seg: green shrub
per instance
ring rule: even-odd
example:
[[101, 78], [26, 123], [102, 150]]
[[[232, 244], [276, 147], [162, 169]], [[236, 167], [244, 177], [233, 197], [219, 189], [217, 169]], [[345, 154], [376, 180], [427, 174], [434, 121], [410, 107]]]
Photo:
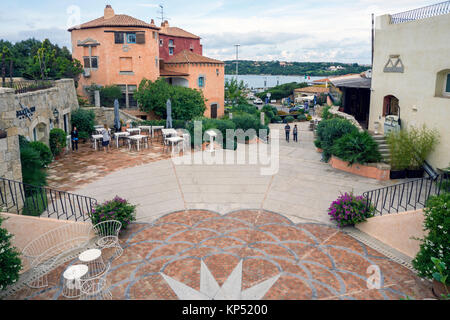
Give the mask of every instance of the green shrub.
[[411, 158], [411, 162], [409, 166], [410, 169], [417, 169], [421, 168], [428, 157], [435, 148], [439, 140], [439, 133], [435, 130], [428, 130], [425, 125], [422, 128], [410, 127], [408, 131], [410, 151], [413, 156]]
[[444, 262], [446, 267], [443, 273], [450, 277], [450, 193], [444, 193], [439, 196], [432, 196], [427, 202], [424, 211], [425, 218], [424, 223], [424, 230], [428, 232], [428, 235], [423, 239], [421, 241], [420, 249], [412, 263], [414, 267], [418, 272], [419, 276], [429, 279], [433, 279], [433, 273], [437, 271], [431, 258], [436, 258]]
[[299, 116], [298, 114], [297, 120], [300, 121], [306, 121], [307, 119], [306, 115], [302, 114], [300, 114]]
[[273, 123], [277, 123], [282, 122], [282, 118], [281, 117], [276, 115], [276, 116], [273, 117], [272, 122]]
[[90, 106], [89, 100], [86, 98], [79, 95], [77, 95], [77, 97], [78, 103], [80, 107], [86, 107]]
[[79, 131], [78, 135], [80, 140], [81, 138], [83, 141], [84, 142], [90, 139], [90, 135], [87, 132], [83, 131]]
[[314, 145], [317, 147], [315, 148], [322, 149], [322, 146], [320, 140], [317, 139], [314, 141]]
[[95, 114], [93, 110], [79, 109], [71, 113], [71, 121], [72, 127], [77, 127], [78, 133], [85, 132], [89, 135], [94, 131], [95, 121]]
[[22, 215], [36, 216], [40, 216], [48, 207], [48, 200], [45, 191], [39, 188], [35, 188], [26, 186], [24, 191], [26, 196], [24, 206], [22, 210]]
[[29, 142], [28, 146], [33, 149], [39, 152], [41, 162], [41, 166], [44, 167], [48, 166], [53, 160], [53, 155], [50, 149], [47, 145], [39, 141]]
[[354, 131], [350, 133], [345, 135], [336, 141], [333, 146], [331, 150], [333, 155], [345, 161], [349, 162], [349, 166], [358, 163], [360, 164], [373, 163], [381, 161], [381, 156], [377, 142], [373, 138], [368, 132]]
[[126, 230], [130, 223], [136, 220], [136, 206], [129, 204], [126, 200], [117, 196], [112, 200], [106, 202], [95, 207], [90, 214], [90, 217], [93, 225], [97, 224], [104, 221], [115, 220], [122, 222], [122, 227], [121, 231]]
[[334, 116], [335, 115], [331, 114], [329, 110], [332, 108], [329, 106], [325, 106], [323, 110], [322, 111], [322, 120], [328, 120], [333, 118]]
[[320, 142], [321, 149], [323, 149], [323, 157], [324, 161], [328, 161], [332, 154], [332, 148], [335, 142], [340, 138], [349, 133], [356, 132], [358, 131], [357, 127], [353, 125], [350, 121], [344, 119], [334, 118], [327, 120], [321, 121], [317, 128], [317, 138]]
[[1, 228], [1, 225], [4, 219], [0, 215], [0, 291], [4, 290], [10, 285], [14, 284], [19, 278], [19, 273], [22, 268], [22, 263], [20, 257], [20, 252], [16, 248], [12, 247], [11, 240], [13, 236], [5, 228]]
[[55, 128], [50, 131], [50, 148], [52, 152], [53, 155], [56, 156], [60, 154], [66, 146], [66, 138], [67, 136], [64, 130], [57, 128]]
[[409, 138], [407, 132], [404, 130], [396, 132], [392, 131], [386, 136], [386, 140], [389, 147], [390, 155], [390, 160], [391, 170], [404, 170], [408, 168], [411, 161], [412, 155], [409, 150]]
[[23, 183], [32, 185], [37, 186], [41, 186], [46, 185], [46, 174], [43, 168], [42, 163], [39, 152], [28, 146], [26, 146], [20, 149], [20, 153], [22, 172], [22, 177]]
[[353, 193], [345, 193], [332, 203], [328, 210], [328, 214], [331, 220], [337, 222], [340, 227], [343, 227], [351, 225], [355, 225], [365, 221], [369, 218], [374, 216], [375, 209], [370, 203], [367, 207], [367, 202], [365, 198], [361, 196], [354, 196]]
[[114, 85], [110, 85], [112, 86], [106, 86], [101, 88], [100, 91], [100, 96], [101, 104], [106, 107], [112, 107], [114, 106], [114, 102], [116, 99], [120, 99], [122, 96], [122, 91], [119, 86]]
[[233, 115], [233, 119], [232, 120], [235, 125], [236, 129], [241, 129], [245, 131], [249, 130], [250, 129], [258, 130], [260, 126], [260, 120], [257, 116], [249, 114], [238, 114], [237, 116]]
[[286, 116], [288, 117], [284, 117], [286, 118], [284, 119], [286, 123], [290, 123], [294, 122], [294, 117], [292, 116]]

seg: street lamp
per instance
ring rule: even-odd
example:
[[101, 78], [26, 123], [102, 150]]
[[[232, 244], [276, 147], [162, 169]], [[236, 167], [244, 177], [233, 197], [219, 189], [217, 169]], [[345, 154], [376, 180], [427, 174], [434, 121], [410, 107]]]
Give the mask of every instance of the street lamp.
[[240, 44], [237, 44], [235, 45], [236, 49], [236, 80], [238, 80], [239, 68], [238, 69], [239, 63], [239, 50]]
[[58, 123], [59, 121], [59, 112], [56, 107], [55, 109], [54, 107], [53, 113], [54, 119], [55, 117], [55, 122]]

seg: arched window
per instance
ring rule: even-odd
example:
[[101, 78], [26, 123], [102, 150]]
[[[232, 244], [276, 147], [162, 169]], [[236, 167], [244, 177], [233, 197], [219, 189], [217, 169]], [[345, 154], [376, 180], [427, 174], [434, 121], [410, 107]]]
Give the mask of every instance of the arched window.
[[384, 97], [383, 110], [383, 116], [391, 115], [395, 115], [399, 116], [399, 100], [394, 96], [390, 95]]
[[450, 69], [446, 69], [439, 72], [438, 71], [436, 82], [436, 91], [435, 95], [438, 97], [443, 97], [450, 98]]

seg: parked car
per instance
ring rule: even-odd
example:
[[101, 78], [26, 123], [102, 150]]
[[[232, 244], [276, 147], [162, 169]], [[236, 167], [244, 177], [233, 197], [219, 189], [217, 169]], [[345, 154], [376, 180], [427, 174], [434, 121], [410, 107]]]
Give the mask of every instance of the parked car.
[[292, 108], [289, 110], [289, 113], [292, 113], [297, 112], [301, 110], [304, 110], [304, 106], [296, 106]]
[[262, 105], [263, 103], [263, 102], [260, 98], [256, 98], [258, 99], [255, 99], [253, 103], [257, 105]]

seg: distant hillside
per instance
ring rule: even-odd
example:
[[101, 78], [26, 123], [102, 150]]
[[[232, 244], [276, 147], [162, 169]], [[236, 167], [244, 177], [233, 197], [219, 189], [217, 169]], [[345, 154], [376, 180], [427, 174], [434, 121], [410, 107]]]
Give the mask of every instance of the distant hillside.
[[[263, 74], [266, 75], [297, 75], [320, 76], [342, 75], [352, 73], [360, 73], [366, 71], [372, 67], [368, 66], [364, 66], [356, 63], [352, 64], [320, 62], [319, 63], [313, 62], [295, 62], [265, 61], [244, 61], [239, 61], [239, 74], [244, 75], [248, 74], [257, 75]], [[236, 67], [235, 60], [231, 61], [225, 61], [225, 73], [228, 75], [232, 75], [236, 73]]]

